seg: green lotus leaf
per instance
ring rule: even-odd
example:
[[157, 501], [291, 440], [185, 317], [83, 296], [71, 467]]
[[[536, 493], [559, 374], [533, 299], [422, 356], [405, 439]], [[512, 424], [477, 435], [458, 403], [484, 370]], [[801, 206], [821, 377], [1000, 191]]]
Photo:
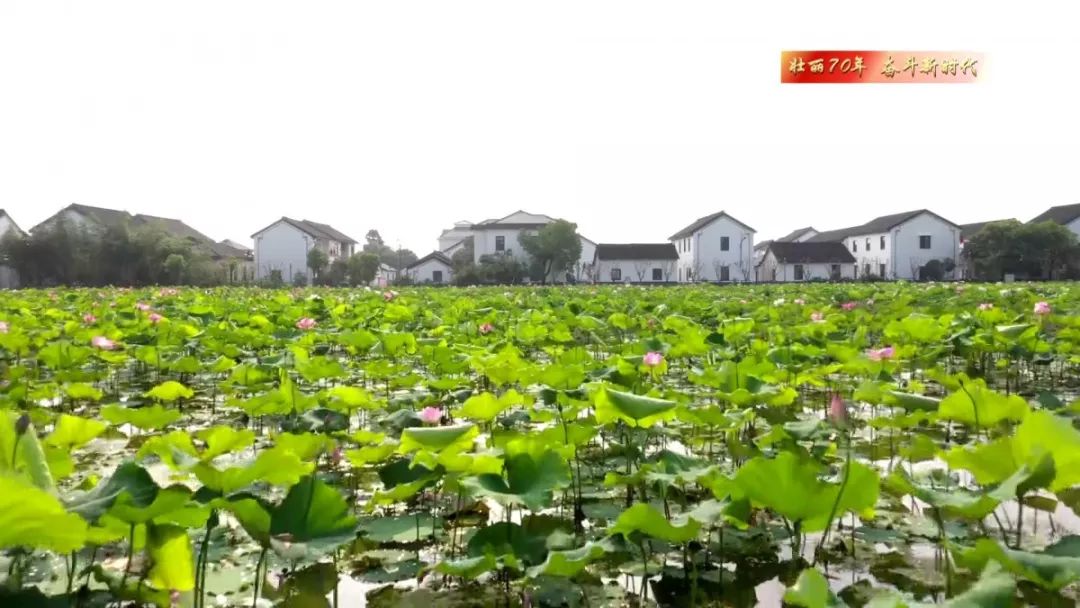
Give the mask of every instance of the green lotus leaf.
[[529, 454], [519, 454], [506, 459], [504, 475], [487, 473], [465, 479], [462, 483], [479, 495], [491, 497], [503, 504], [522, 505], [532, 510], [538, 510], [550, 505], [555, 490], [568, 485], [570, 478], [570, 470], [565, 460], [554, 451], [549, 451], [538, 459]]
[[200, 460], [207, 462], [221, 455], [241, 450], [252, 445], [255, 439], [255, 433], [247, 428], [239, 430], [225, 425], [217, 425], [197, 432], [195, 436], [206, 444], [206, 448], [199, 456]]
[[631, 426], [649, 427], [661, 421], [674, 419], [676, 402], [636, 394], [618, 391], [606, 387], [602, 387], [594, 393], [595, 416], [598, 424], [606, 424], [619, 420], [623, 421]]
[[611, 534], [621, 534], [627, 537], [633, 533], [637, 533], [674, 543], [684, 543], [695, 539], [700, 531], [700, 525], [695, 519], [688, 519], [681, 527], [669, 523], [662, 513], [647, 503], [637, 503], [622, 512], [608, 531]]
[[191, 399], [194, 395], [194, 391], [180, 383], [175, 381], [170, 380], [155, 386], [145, 393], [146, 396], [159, 401], [170, 403], [182, 399]]
[[251, 538], [264, 548], [270, 548], [271, 508], [255, 497], [237, 496], [227, 499], [219, 498], [211, 502], [213, 507], [227, 511], [234, 516]]
[[70, 399], [78, 401], [82, 400], [99, 401], [103, 396], [103, 392], [90, 384], [76, 382], [64, 385], [63, 391]]
[[155, 455], [164, 463], [174, 470], [182, 470], [190, 467], [198, 462], [198, 452], [189, 433], [185, 431], [176, 430], [163, 435], [156, 435], [146, 440], [136, 454], [136, 459], [141, 460], [150, 455]]
[[844, 602], [833, 593], [825, 576], [815, 568], [808, 568], [801, 572], [794, 585], [786, 590], [783, 600], [786, 605], [797, 606], [804, 608], [832, 608], [846, 606]]
[[88, 533], [87, 522], [76, 514], [68, 512], [57, 498], [23, 480], [6, 476], [0, 476], [0, 549], [10, 549], [18, 547], [49, 550], [64, 554], [82, 548], [86, 542]]
[[1003, 395], [987, 388], [985, 381], [978, 379], [964, 384], [965, 390], [954, 392], [942, 399], [938, 409], [938, 414], [941, 419], [960, 422], [970, 425], [977, 424], [984, 427], [990, 427], [1007, 420], [1018, 422], [1024, 419], [1030, 409], [1026, 401], [1018, 395]]
[[425, 450], [437, 452], [446, 451], [460, 451], [467, 450], [472, 447], [474, 439], [479, 435], [479, 430], [474, 424], [461, 424], [450, 426], [428, 427], [413, 427], [404, 429], [401, 434], [401, 440], [398, 449], [398, 453], [408, 453], [420, 450]]
[[1054, 592], [1080, 579], [1080, 554], [1074, 541], [1065, 538], [1061, 547], [1053, 545], [1038, 553], [1004, 548], [996, 541], [986, 538], [980, 538], [971, 549], [954, 548], [953, 554], [958, 564], [975, 571], [982, 571], [990, 561], [998, 562], [1006, 571]]
[[609, 543], [602, 541], [588, 543], [584, 546], [576, 549], [560, 551], [549, 551], [544, 562], [528, 569], [527, 573], [530, 578], [536, 578], [540, 576], [551, 576], [569, 578], [577, 576], [588, 564], [601, 558], [609, 552]]
[[511, 556], [517, 561], [526, 564], [539, 564], [546, 558], [547, 550], [544, 537], [532, 534], [518, 523], [498, 522], [486, 526], [476, 531], [469, 540], [466, 546], [466, 551], [469, 556], [493, 555], [497, 557]]
[[110, 509], [120, 496], [126, 496], [128, 505], [135, 507], [148, 507], [153, 503], [160, 489], [148, 472], [142, 467], [132, 462], [126, 462], [117, 467], [109, 478], [97, 484], [92, 490], [72, 497], [66, 503], [69, 510], [80, 515], [89, 522], [95, 523]]
[[129, 524], [143, 524], [181, 509], [186, 506], [192, 497], [191, 491], [185, 486], [179, 484], [158, 490], [151, 504], [143, 506], [137, 496], [122, 491], [108, 510], [107, 515]]
[[156, 525], [151, 523], [147, 527], [147, 548], [152, 564], [146, 580], [155, 588], [181, 592], [193, 590], [195, 584], [194, 559], [189, 536], [185, 528], [173, 525]]
[[337, 490], [309, 474], [292, 487], [280, 505], [275, 508], [271, 514], [270, 535], [271, 545], [275, 551], [284, 556], [296, 555], [299, 548], [304, 555], [318, 554], [333, 549], [355, 537], [357, 522], [345, 500]]
[[339, 403], [345, 406], [346, 410], [369, 409], [373, 409], [378, 405], [369, 392], [361, 388], [352, 386], [336, 386], [329, 390], [328, 394], [332, 403]]
[[108, 427], [100, 421], [63, 414], [58, 418], [55, 428], [45, 439], [45, 445], [68, 450], [84, 445], [98, 436]]
[[337, 443], [332, 437], [323, 434], [309, 433], [294, 434], [285, 432], [274, 436], [274, 445], [278, 449], [294, 453], [303, 461], [314, 460], [323, 453], [331, 453], [337, 448]]
[[130, 408], [117, 404], [102, 407], [100, 413], [101, 417], [113, 425], [129, 424], [143, 431], [161, 429], [175, 422], [181, 418], [181, 412], [174, 409], [167, 409], [159, 404], [140, 408]]
[[315, 463], [302, 461], [296, 454], [289, 451], [273, 448], [261, 451], [254, 461], [246, 465], [230, 467], [220, 470], [206, 463], [201, 463], [192, 468], [196, 476], [206, 487], [219, 493], [227, 495], [259, 482], [265, 482], [276, 486], [289, 487], [313, 470]]

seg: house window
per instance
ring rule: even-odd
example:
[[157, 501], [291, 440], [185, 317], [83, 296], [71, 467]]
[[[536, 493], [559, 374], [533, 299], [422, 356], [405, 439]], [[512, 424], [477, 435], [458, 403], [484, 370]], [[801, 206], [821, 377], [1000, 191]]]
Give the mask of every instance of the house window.
[[853, 270], [853, 277], [857, 279], [859, 275], [859, 268], [857, 264], [855, 264]]
[[611, 280], [614, 281], [621, 281], [621, 268], [612, 268], [610, 272]]
[[663, 272], [661, 268], [652, 268], [652, 281], [663, 281]]
[[719, 281], [729, 281], [730, 277], [729, 266], [724, 265], [720, 267], [720, 274]]
[[865, 263], [864, 266], [864, 275], [868, 276], [871, 275], [871, 267], [870, 263]]
[[434, 270], [432, 273], [432, 281], [435, 283], [443, 283], [443, 271], [439, 270]]
[[857, 241], [853, 240], [852, 243], [852, 251], [854, 252], [858, 252]]
[[884, 235], [880, 236], [880, 249], [884, 250], [886, 247], [886, 238]]
[[500, 252], [505, 251], [505, 236], [495, 236], [495, 251]]
[[882, 263], [880, 264], [879, 265], [879, 275], [881, 278], [885, 278], [886, 274], [886, 264]]
[[681, 282], [683, 279], [683, 269], [680, 267], [678, 270], [678, 280]]
[[728, 251], [730, 242], [729, 241], [729, 237], [723, 236], [720, 240], [721, 251]]
[[919, 235], [919, 249], [931, 249], [931, 235]]
[[794, 264], [794, 278], [796, 281], [800, 281], [804, 280], [804, 268], [802, 264]]
[[832, 264], [830, 267], [830, 277], [835, 280], [840, 278], [841, 274], [841, 268], [840, 264]]
[[866, 251], [870, 251], [871, 249], [871, 240], [868, 236], [865, 241]]

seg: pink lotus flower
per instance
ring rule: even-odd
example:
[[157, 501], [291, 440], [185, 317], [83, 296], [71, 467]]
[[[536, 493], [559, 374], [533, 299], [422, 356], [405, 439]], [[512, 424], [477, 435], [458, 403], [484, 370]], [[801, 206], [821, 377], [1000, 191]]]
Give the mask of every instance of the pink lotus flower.
[[295, 325], [298, 329], [306, 331], [314, 328], [317, 324], [315, 320], [311, 318], [305, 317], [297, 321]]
[[343, 457], [343, 449], [339, 446], [330, 454], [330, 458], [333, 465], [338, 465], [342, 461]]
[[152, 312], [148, 317], [149, 321], [153, 324], [157, 324], [161, 322], [164, 318], [162, 315], [156, 312]]
[[8, 333], [10, 329], [9, 325], [7, 321], [0, 321], [0, 334], [6, 334]]
[[438, 424], [442, 419], [444, 413], [441, 407], [427, 406], [420, 411], [419, 418], [426, 424]]
[[825, 319], [825, 315], [820, 311], [816, 311], [812, 313], [810, 317], [813, 322], [818, 323], [822, 323]]
[[850, 311], [856, 308], [857, 307], [857, 303], [852, 301], [848, 301], [841, 305], [841, 308], [846, 311]]
[[978, 310], [983, 311], [988, 311], [994, 309], [994, 305], [993, 304], [988, 302], [985, 302], [978, 305]]
[[801, 298], [797, 298], [793, 301], [793, 303], [800, 306], [805, 305], [805, 300]]
[[835, 424], [842, 424], [847, 421], [847, 408], [841, 396], [836, 392], [832, 397], [828, 413], [829, 419]]
[[390, 290], [383, 293], [383, 297], [384, 301], [388, 302], [393, 300], [398, 296], [397, 292]]
[[896, 354], [892, 346], [887, 346], [879, 349], [870, 349], [866, 351], [867, 356], [873, 361], [880, 361], [890, 359]]
[[94, 315], [90, 313], [85, 313], [82, 318], [83, 322], [87, 325], [91, 325], [95, 323], [97, 319]]
[[92, 346], [101, 350], [113, 350], [117, 344], [115, 342], [103, 336], [96, 336], [92, 338], [91, 343]]
[[135, 305], [138, 310], [145, 312], [150, 310], [150, 305], [146, 303], [140, 302], [139, 302]]
[[493, 331], [495, 329], [491, 323], [484, 323], [478, 327], [480, 333], [485, 335]]
[[1045, 301], [1038, 301], [1034, 306], [1034, 314], [1041, 316], [1043, 316], [1051, 314], [1052, 309], [1049, 303]]
[[664, 359], [662, 354], [658, 352], [650, 351], [645, 354], [643, 358], [643, 364], [649, 367], [654, 367], [658, 366], [662, 363]]

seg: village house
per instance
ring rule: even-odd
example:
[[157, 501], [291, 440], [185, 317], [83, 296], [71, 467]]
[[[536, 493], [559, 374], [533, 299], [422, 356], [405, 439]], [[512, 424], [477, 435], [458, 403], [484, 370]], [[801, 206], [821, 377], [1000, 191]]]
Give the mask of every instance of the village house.
[[761, 263], [767, 250], [769, 245], [773, 242], [803, 242], [817, 235], [819, 232], [812, 227], [805, 227], [793, 231], [782, 237], [772, 240], [766, 240], [755, 243], [753, 262], [755, 270], [755, 279], [759, 281], [771, 280], [759, 275], [758, 272], [761, 267]]
[[678, 252], [673, 243], [650, 243], [648, 244], [598, 244], [595, 249], [593, 281], [599, 283], [618, 283], [633, 282], [638, 283], [661, 282], [671, 282], [675, 280], [675, 272], [679, 258]]
[[441, 252], [435, 251], [419, 259], [402, 270], [412, 283], [419, 284], [446, 284], [451, 282], [453, 268], [450, 258]]
[[[0, 240], [6, 238], [10, 233], [19, 236], [25, 236], [26, 234], [10, 216], [5, 210], [0, 209]], [[18, 273], [11, 267], [5, 264], [0, 264], [0, 288], [6, 289], [10, 289], [19, 287], [19, 280]]]
[[1028, 223], [1033, 224], [1049, 221], [1055, 222], [1068, 228], [1075, 234], [1080, 235], [1080, 203], [1051, 207], [1041, 214], [1030, 220]]
[[126, 211], [72, 203], [30, 229], [31, 234], [53, 227], [62, 222], [71, 227], [88, 231], [99, 236], [104, 236], [109, 229], [137, 229], [141, 227], [154, 228], [171, 237], [188, 241], [193, 249], [206, 256], [218, 266], [222, 281], [233, 283], [249, 282], [254, 279], [254, 260], [249, 248], [231, 245], [228, 241], [217, 242], [179, 219], [140, 214], [132, 214]]
[[[516, 256], [526, 260], [528, 256], [521, 247], [519, 237], [526, 233], [534, 233], [557, 220], [549, 216], [519, 210], [502, 218], [485, 220], [478, 223], [463, 221], [456, 222], [452, 228], [443, 231], [439, 238], [439, 252], [449, 259], [459, 250], [471, 244], [473, 252], [473, 262], [478, 264], [484, 256], [499, 255]], [[595, 255], [596, 243], [579, 234], [581, 245], [581, 255], [568, 271], [575, 280], [586, 280], [590, 273], [592, 261]], [[565, 278], [554, 274], [548, 280], [559, 283]]]
[[916, 280], [921, 277], [923, 267], [935, 260], [945, 268], [944, 278], [956, 277], [960, 251], [960, 226], [926, 209], [922, 209], [878, 217], [864, 224], [843, 229], [821, 232], [805, 242], [842, 242], [856, 259], [855, 278], [870, 277], [885, 279], [907, 279]]
[[307, 263], [309, 250], [318, 249], [327, 255], [328, 264], [340, 259], [346, 260], [353, 255], [357, 241], [329, 225], [308, 220], [299, 220], [283, 217], [251, 235], [255, 243], [254, 253], [255, 275], [257, 280], [277, 278], [287, 283], [293, 283], [298, 275], [304, 277], [308, 285], [313, 281]]
[[852, 253], [840, 242], [792, 242], [775, 240], [771, 242], [766, 249], [757, 271], [758, 281], [791, 282], [821, 280], [842, 280], [854, 278], [856, 260]]
[[724, 212], [719, 212], [699, 218], [671, 236], [668, 240], [675, 246], [679, 256], [675, 278], [680, 282], [706, 281], [733, 282], [747, 282], [753, 280], [753, 254], [755, 230]]

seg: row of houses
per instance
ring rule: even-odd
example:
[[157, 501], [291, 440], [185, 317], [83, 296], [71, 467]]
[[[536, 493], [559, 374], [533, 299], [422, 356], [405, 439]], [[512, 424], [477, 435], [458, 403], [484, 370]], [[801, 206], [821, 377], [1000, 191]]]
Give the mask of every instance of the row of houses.
[[[253, 250], [247, 246], [232, 240], [216, 241], [179, 219], [139, 213], [133, 214], [125, 211], [74, 203], [67, 206], [28, 230], [23, 230], [5, 210], [0, 209], [0, 240], [11, 233], [24, 237], [49, 229], [61, 223], [102, 235], [111, 228], [130, 228], [151, 227], [156, 228], [175, 238], [186, 240], [212, 260], [221, 265], [222, 277], [229, 282], [240, 283], [254, 280]], [[18, 278], [12, 268], [0, 266], [0, 287], [8, 288], [18, 286]]]
[[[723, 210], [700, 218], [669, 236], [666, 243], [595, 243], [581, 235], [582, 255], [564, 279], [596, 283], [781, 282], [821, 280], [852, 280], [864, 278], [920, 280], [931, 276], [949, 279], [966, 278], [968, 271], [961, 258], [964, 243], [992, 221], [960, 225], [926, 208], [880, 216], [858, 225], [822, 231], [811, 227], [799, 228], [780, 238], [755, 243], [756, 230]], [[417, 283], [446, 283], [452, 281], [454, 253], [471, 245], [475, 263], [485, 256], [522, 255], [514, 249], [522, 232], [535, 231], [556, 220], [549, 216], [517, 211], [505, 217], [476, 223], [461, 220], [438, 237], [438, 249], [403, 270]], [[1080, 236], [1080, 204], [1053, 207], [1031, 220], [1031, 224], [1050, 220], [1065, 226]]]
[[[582, 254], [570, 267], [547, 280], [599, 283], [778, 282], [872, 278], [891, 279], [920, 279], [932, 261], [938, 261], [947, 278], [964, 278], [965, 268], [960, 262], [964, 242], [992, 221], [959, 225], [925, 208], [877, 217], [856, 226], [820, 231], [812, 227], [799, 228], [778, 239], [755, 242], [756, 230], [723, 210], [697, 219], [670, 235], [664, 243], [597, 243], [579, 234]], [[308, 281], [308, 253], [315, 248], [325, 253], [330, 263], [356, 254], [358, 241], [326, 223], [282, 217], [251, 235], [253, 247], [229, 240], [216, 241], [177, 219], [72, 203], [28, 231], [32, 233], [61, 221], [96, 231], [110, 227], [152, 225], [178, 238], [187, 239], [232, 268], [229, 279], [239, 283], [277, 278], [290, 284], [302, 276]], [[437, 249], [399, 270], [382, 263], [374, 283], [384, 286], [404, 277], [415, 283], [450, 283], [453, 279], [453, 258], [459, 251], [471, 250], [471, 260], [478, 264], [489, 256], [528, 257], [519, 245], [521, 234], [536, 232], [555, 221], [551, 216], [518, 210], [504, 217], [477, 222], [459, 221], [439, 235]], [[1080, 204], [1052, 207], [1030, 222], [1055, 221], [1080, 235]], [[7, 213], [0, 209], [0, 238], [12, 231], [26, 234]], [[9, 269], [0, 267], [0, 286], [12, 286], [16, 280]]]

